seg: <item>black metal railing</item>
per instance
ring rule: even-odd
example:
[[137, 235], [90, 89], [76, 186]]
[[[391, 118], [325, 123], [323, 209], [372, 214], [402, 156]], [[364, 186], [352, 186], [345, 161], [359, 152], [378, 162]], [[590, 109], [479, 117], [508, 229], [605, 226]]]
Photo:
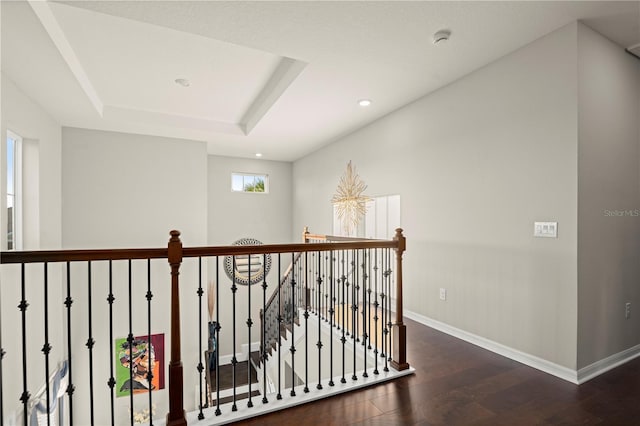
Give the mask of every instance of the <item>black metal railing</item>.
[[[345, 383], [380, 374], [379, 362], [387, 372], [389, 363], [397, 370], [407, 369], [404, 347], [401, 300], [391, 307], [391, 287], [401, 296], [401, 261], [405, 242], [400, 230], [394, 240], [382, 241], [335, 238], [305, 233], [304, 243], [292, 244], [183, 248], [177, 231], [172, 231], [168, 247], [157, 249], [36, 251], [3, 253], [1, 258], [3, 278], [0, 294], [0, 423], [30, 424], [31, 416], [39, 416], [45, 424], [153, 424], [159, 413], [166, 412], [166, 425], [184, 425], [189, 419], [214, 421], [237, 412], [268, 405], [272, 399], [296, 398], [297, 392], [329, 392], [337, 380]], [[165, 340], [170, 353], [167, 369], [163, 364]], [[203, 297], [209, 304], [209, 321], [203, 314]], [[166, 281], [167, 261], [170, 267], [171, 285]], [[160, 385], [166, 377], [169, 386]], [[203, 351], [203, 341], [210, 341]]]

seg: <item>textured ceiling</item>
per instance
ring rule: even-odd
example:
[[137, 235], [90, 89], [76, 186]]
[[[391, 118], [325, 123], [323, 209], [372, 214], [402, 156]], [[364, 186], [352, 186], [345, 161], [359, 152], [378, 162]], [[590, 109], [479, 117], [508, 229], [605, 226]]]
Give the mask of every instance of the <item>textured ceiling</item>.
[[[640, 42], [640, 1], [443, 2], [348, 2], [92, 1], [53, 2], [43, 1], [2, 2], [2, 71], [55, 117], [61, 125], [138, 133], [207, 141], [210, 154], [250, 157], [261, 151], [265, 159], [288, 160], [296, 159], [408, 103], [431, 92], [568, 23], [580, 19], [624, 48]], [[440, 29], [449, 29], [453, 35], [445, 45], [433, 45], [431, 36]], [[357, 106], [358, 99], [370, 98], [374, 103], [368, 109]], [[174, 83], [177, 78], [189, 79], [188, 88]]]

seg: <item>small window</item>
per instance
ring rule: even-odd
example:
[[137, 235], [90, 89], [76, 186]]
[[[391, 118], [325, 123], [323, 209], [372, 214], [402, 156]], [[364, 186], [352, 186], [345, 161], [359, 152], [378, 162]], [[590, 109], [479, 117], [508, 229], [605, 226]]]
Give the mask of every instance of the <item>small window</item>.
[[264, 175], [244, 173], [232, 173], [232, 191], [237, 192], [260, 193], [268, 193], [268, 175]]

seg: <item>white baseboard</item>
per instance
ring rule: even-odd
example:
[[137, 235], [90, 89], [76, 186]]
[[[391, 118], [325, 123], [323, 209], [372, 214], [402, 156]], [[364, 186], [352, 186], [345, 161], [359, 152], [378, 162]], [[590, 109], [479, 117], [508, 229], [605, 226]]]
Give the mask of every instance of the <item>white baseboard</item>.
[[640, 356], [640, 344], [598, 361], [577, 371], [571, 369], [509, 347], [496, 342], [413, 312], [405, 310], [404, 315], [408, 318], [435, 329], [493, 352], [575, 384], [582, 384], [610, 370], [628, 362]]
[[410, 311], [404, 310], [404, 316], [425, 325], [493, 352], [524, 364], [560, 378], [575, 384], [579, 384], [577, 371], [571, 369], [509, 347], [444, 323]]
[[640, 356], [640, 345], [637, 345], [591, 364], [578, 370], [577, 375], [578, 384], [581, 384], [590, 380], [597, 376], [634, 359]]

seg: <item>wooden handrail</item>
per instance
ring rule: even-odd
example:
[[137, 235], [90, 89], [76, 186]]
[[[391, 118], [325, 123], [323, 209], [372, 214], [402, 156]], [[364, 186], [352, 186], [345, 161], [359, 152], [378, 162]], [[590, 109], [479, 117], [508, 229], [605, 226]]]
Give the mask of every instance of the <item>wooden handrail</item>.
[[303, 243], [287, 244], [275, 244], [236, 246], [221, 246], [199, 247], [183, 248], [183, 257], [218, 256], [225, 256], [259, 254], [284, 253], [310, 252], [319, 251], [377, 248], [397, 248], [398, 243], [392, 240], [372, 240], [356, 241], [351, 240], [342, 242], [322, 243], [307, 244]]
[[384, 241], [382, 240], [353, 237], [337, 236], [321, 234], [313, 234], [309, 232], [308, 227], [305, 227], [303, 233], [303, 242], [307, 243], [315, 240], [335, 242], [348, 241]]
[[335, 242], [350, 241], [385, 241], [383, 240], [372, 239], [366, 238], [347, 237], [341, 236], [336, 236], [316, 234], [309, 234], [308, 237], [309, 240], [315, 240]]
[[168, 248], [141, 248], [139, 249], [102, 249], [80, 250], [57, 250], [35, 251], [9, 251], [0, 253], [0, 263], [6, 264], [31, 263], [81, 261], [125, 260], [132, 259], [160, 259], [168, 257]]
[[[141, 259], [167, 259], [171, 268], [171, 357], [169, 365], [169, 412], [166, 418], [167, 426], [186, 426], [186, 418], [183, 406], [183, 368], [181, 360], [181, 352], [179, 282], [179, 271], [183, 258], [192, 257], [223, 256], [236, 256], [256, 254], [289, 253], [296, 253], [298, 259], [301, 253], [310, 252], [386, 248], [394, 249], [396, 253], [396, 282], [397, 286], [396, 321], [393, 325], [393, 349], [392, 366], [398, 370], [409, 368], [406, 358], [406, 327], [403, 322], [402, 285], [402, 257], [406, 247], [406, 240], [402, 233], [402, 229], [397, 229], [393, 240], [377, 240], [312, 234], [305, 228], [302, 243], [288, 244], [272, 244], [248, 246], [215, 246], [182, 248], [179, 231], [171, 231], [171, 236], [167, 248], [107, 249], [76, 250], [20, 251], [3, 252], [0, 256], [0, 264], [19, 264], [53, 262], [92, 261]], [[270, 304], [293, 267], [293, 263], [287, 269], [284, 276], [279, 278], [278, 290], [271, 295]]]
[[[275, 244], [236, 246], [209, 246], [182, 248], [182, 257], [221, 256], [234, 256], [254, 254], [291, 253], [368, 248], [398, 248], [398, 243], [392, 240], [355, 239], [348, 237], [323, 236], [328, 241], [334, 242], [308, 244], [304, 243], [284, 244]], [[6, 264], [56, 262], [79, 261], [93, 261], [143, 259], [159, 259], [168, 258], [168, 248], [134, 248], [132, 249], [105, 249], [71, 250], [25, 251], [13, 251], [3, 252], [0, 256], [0, 263]]]

